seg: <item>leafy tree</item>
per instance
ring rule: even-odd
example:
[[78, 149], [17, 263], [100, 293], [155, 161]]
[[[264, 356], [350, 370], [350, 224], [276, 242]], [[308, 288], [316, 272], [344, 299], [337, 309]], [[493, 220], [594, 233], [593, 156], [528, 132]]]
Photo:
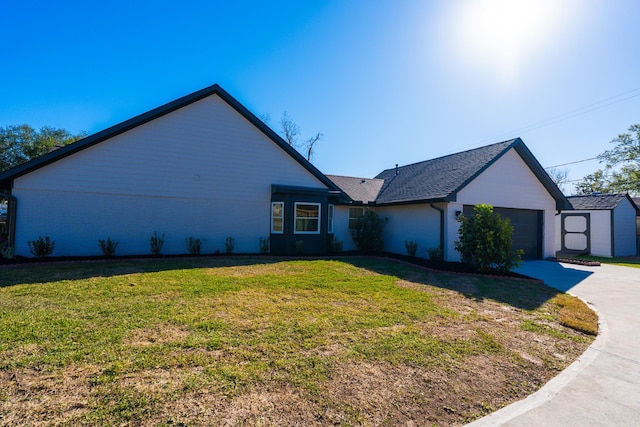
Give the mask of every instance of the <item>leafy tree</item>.
[[595, 191], [599, 191], [605, 193], [622, 193], [626, 192], [636, 195], [640, 195], [640, 124], [631, 125], [628, 133], [621, 134], [609, 143], [615, 144], [614, 148], [605, 151], [598, 156], [601, 163], [605, 163], [605, 168], [588, 175], [580, 182], [576, 186], [576, 191], [580, 194], [588, 194]]
[[460, 215], [458, 219], [460, 223], [459, 234], [459, 240], [455, 242], [455, 248], [461, 255], [462, 260], [472, 265], [477, 271], [486, 272], [493, 270], [508, 271], [520, 265], [523, 250], [512, 250], [512, 240], [513, 226], [508, 218], [502, 218], [499, 214], [495, 213], [492, 206], [480, 204], [475, 206], [473, 216]]
[[355, 225], [355, 228], [351, 230], [353, 239], [359, 250], [366, 252], [381, 251], [383, 248], [383, 242], [382, 235], [384, 226], [388, 218], [383, 219], [378, 216], [377, 213], [369, 209], [366, 209], [362, 217], [358, 219]]
[[588, 195], [595, 192], [608, 193], [609, 191], [609, 182], [604, 170], [598, 170], [593, 173], [586, 176], [579, 182], [575, 186], [575, 193], [579, 195]]
[[25, 124], [21, 125], [12, 125], [4, 127], [0, 127], [0, 172], [19, 165], [34, 158], [47, 153], [57, 148], [72, 143], [82, 138], [87, 134], [83, 133], [75, 135], [64, 129], [59, 129], [47, 126], [41, 128], [36, 130], [28, 125]]

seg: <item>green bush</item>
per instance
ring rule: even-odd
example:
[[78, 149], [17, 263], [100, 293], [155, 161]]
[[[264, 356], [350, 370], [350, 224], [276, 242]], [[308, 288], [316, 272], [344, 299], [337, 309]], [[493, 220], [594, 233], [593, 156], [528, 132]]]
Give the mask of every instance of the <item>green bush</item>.
[[157, 231], [153, 233], [155, 234], [150, 238], [150, 245], [151, 253], [154, 255], [158, 255], [161, 253], [164, 242], [165, 234], [164, 236], [164, 232], [161, 237], [157, 236]]
[[270, 245], [270, 241], [269, 237], [263, 238], [265, 237], [260, 237], [259, 240], [259, 249], [261, 254], [268, 254], [269, 252]]
[[494, 212], [492, 206], [479, 204], [475, 206], [473, 215], [469, 216], [462, 215], [457, 219], [460, 223], [459, 234], [459, 240], [455, 242], [455, 248], [461, 255], [462, 261], [469, 263], [478, 271], [485, 272], [493, 270], [508, 271], [520, 265], [522, 250], [512, 250], [512, 240], [513, 226], [508, 218], [503, 218], [498, 214]]
[[186, 240], [186, 246], [189, 253], [189, 254], [194, 255], [200, 255], [201, 251], [201, 247], [202, 243], [201, 239], [196, 238], [192, 237], [188, 237]]
[[234, 252], [235, 247], [235, 238], [231, 237], [227, 237], [225, 240], [225, 252], [229, 254]]
[[119, 243], [118, 241], [112, 240], [111, 240], [109, 236], [108, 236], [106, 240], [98, 240], [101, 249], [104, 255], [104, 256], [108, 257], [113, 256]]
[[418, 245], [419, 244], [415, 241], [409, 241], [405, 240], [405, 246], [407, 253], [409, 256], [414, 257], [417, 251]]
[[296, 254], [301, 255], [304, 253], [304, 240], [299, 240], [295, 242]]
[[330, 249], [331, 253], [338, 253], [342, 252], [343, 248], [343, 241], [338, 239], [335, 234], [330, 242]]
[[388, 218], [382, 219], [373, 211], [368, 209], [366, 209], [362, 217], [358, 219], [355, 225], [355, 228], [351, 230], [353, 239], [359, 250], [364, 252], [379, 251], [383, 250], [383, 242], [382, 235], [384, 226]]
[[27, 242], [30, 251], [34, 256], [39, 257], [46, 257], [52, 254], [55, 248], [55, 241], [51, 240], [49, 236], [44, 237], [40, 236], [37, 240]]
[[7, 245], [5, 246], [0, 246], [0, 255], [2, 258], [9, 259], [13, 259], [15, 256], [15, 248], [12, 246]]
[[442, 261], [443, 259], [443, 255], [441, 250], [440, 247], [435, 247], [433, 248], [428, 248], [427, 250], [428, 256], [430, 260], [438, 261]]

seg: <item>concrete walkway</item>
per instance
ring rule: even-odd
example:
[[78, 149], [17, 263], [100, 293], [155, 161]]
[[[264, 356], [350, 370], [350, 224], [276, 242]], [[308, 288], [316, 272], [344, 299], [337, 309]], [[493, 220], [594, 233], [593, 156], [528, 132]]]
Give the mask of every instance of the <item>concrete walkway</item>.
[[592, 345], [578, 360], [532, 395], [468, 425], [473, 427], [486, 426], [640, 426], [640, 269], [607, 265], [588, 267], [544, 261], [533, 261], [525, 263], [517, 272], [544, 280], [548, 285], [577, 296], [592, 305], [600, 317], [600, 334]]

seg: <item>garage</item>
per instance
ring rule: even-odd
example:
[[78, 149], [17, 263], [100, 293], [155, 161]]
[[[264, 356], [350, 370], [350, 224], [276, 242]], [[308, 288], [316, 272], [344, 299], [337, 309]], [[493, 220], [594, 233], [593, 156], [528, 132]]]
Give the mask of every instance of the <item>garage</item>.
[[[509, 218], [514, 229], [512, 237], [512, 245], [514, 249], [522, 249], [524, 252], [522, 256], [523, 260], [542, 259], [542, 232], [543, 212], [538, 210], [515, 209], [494, 207], [494, 212], [498, 213], [504, 218]], [[473, 212], [473, 206], [469, 205], [464, 205], [464, 215], [471, 215]]]

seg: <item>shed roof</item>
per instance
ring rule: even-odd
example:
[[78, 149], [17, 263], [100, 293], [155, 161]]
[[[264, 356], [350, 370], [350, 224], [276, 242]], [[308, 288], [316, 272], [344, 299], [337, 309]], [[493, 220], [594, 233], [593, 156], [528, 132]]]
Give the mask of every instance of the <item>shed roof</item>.
[[616, 208], [624, 200], [628, 200], [637, 212], [637, 206], [628, 194], [623, 193], [621, 194], [596, 194], [572, 196], [567, 197], [574, 210], [611, 210]]

